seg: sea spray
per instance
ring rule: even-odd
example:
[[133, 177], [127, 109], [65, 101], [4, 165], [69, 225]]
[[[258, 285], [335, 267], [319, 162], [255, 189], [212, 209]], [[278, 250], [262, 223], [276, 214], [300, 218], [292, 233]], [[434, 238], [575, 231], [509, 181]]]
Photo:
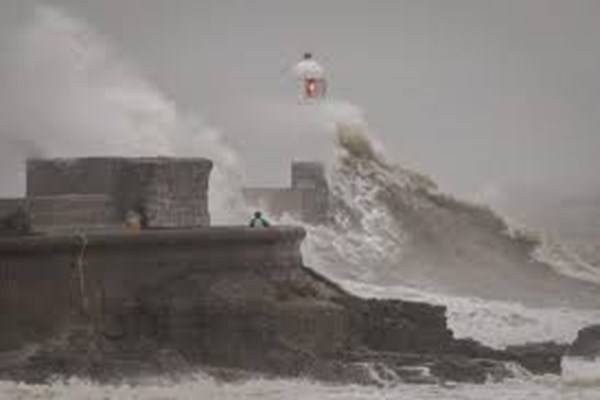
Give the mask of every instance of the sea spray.
[[585, 281], [593, 282], [600, 285], [600, 268], [592, 264], [597, 260], [597, 254], [589, 261], [577, 251], [572, 249], [566, 244], [558, 242], [553, 238], [547, 235], [543, 235], [543, 237], [540, 241], [540, 245], [536, 247], [532, 254], [533, 258], [551, 266], [557, 273], [577, 279]]
[[593, 357], [589, 358], [565, 356], [562, 360], [562, 376], [563, 380], [567, 385], [574, 386], [595, 387], [600, 389], [600, 357]]
[[[405, 258], [415, 253], [411, 239], [412, 232], [421, 223], [419, 214], [430, 214], [432, 233], [429, 240], [433, 242], [440, 233], [447, 234], [449, 241], [453, 239], [452, 230], [442, 224], [473, 224], [472, 241], [478, 241], [477, 234], [483, 226], [492, 245], [501, 242], [508, 254], [497, 254], [511, 258], [510, 251], [518, 251], [522, 256], [518, 272], [526, 275], [529, 264], [540, 247], [538, 237], [505, 221], [483, 205], [471, 205], [439, 193], [434, 183], [427, 177], [387, 162], [384, 152], [371, 138], [366, 124], [357, 113], [351, 113], [350, 118], [330, 124], [333, 130], [332, 141], [336, 143], [333, 162], [329, 164], [329, 184], [333, 198], [330, 223], [324, 224], [306, 224], [287, 215], [282, 219], [282, 223], [304, 224], [308, 234], [303, 246], [304, 259], [306, 264], [333, 278], [353, 293], [363, 296], [385, 298], [396, 298], [447, 305], [449, 323], [457, 337], [471, 337], [496, 348], [538, 340], [554, 340], [565, 343], [574, 339], [578, 329], [600, 319], [600, 313], [593, 310], [574, 310], [568, 307], [553, 307], [523, 304], [519, 298], [490, 299], [483, 293], [477, 296], [470, 292], [446, 293], [436, 289], [435, 274], [429, 274], [433, 268], [452, 269], [452, 264], [441, 258], [438, 263], [423, 268], [423, 275], [411, 281], [403, 277]], [[568, 264], [561, 269], [554, 266], [545, 268], [569, 276]], [[472, 257], [481, 258], [476, 252], [486, 251], [486, 247], [474, 247]], [[470, 279], [469, 275], [450, 271], [458, 279]], [[443, 252], [448, 250], [443, 239], [438, 245]], [[435, 210], [442, 205], [446, 210]], [[436, 213], [443, 218], [435, 220]], [[481, 268], [491, 267], [482, 263]], [[329, 108], [336, 107], [331, 102]]]
[[536, 255], [541, 246], [537, 238], [511, 231], [510, 225], [500, 216], [484, 205], [471, 204], [440, 192], [433, 181], [425, 176], [390, 162], [370, 133], [364, 120], [357, 123], [342, 120], [334, 124], [334, 161], [330, 163], [328, 176], [331, 195], [330, 223], [317, 226], [306, 226], [309, 233], [305, 246], [307, 262], [316, 267], [324, 266], [330, 276], [383, 285], [400, 285], [459, 296], [477, 297], [542, 306], [572, 306], [597, 307], [600, 286], [592, 285], [595, 271], [588, 267], [587, 274], [573, 272], [582, 265], [568, 263], [561, 266], [540, 261]]
[[240, 197], [241, 167], [239, 159], [220, 132], [209, 126], [199, 117], [179, 112], [175, 104], [148, 81], [115, 50], [105, 38], [94, 31], [85, 21], [75, 18], [57, 7], [38, 5], [34, 9], [30, 20], [9, 38], [5, 38], [11, 45], [5, 49], [7, 67], [0, 69], [0, 81], [4, 86], [3, 90], [14, 95], [8, 108], [0, 111], [0, 129], [3, 145], [0, 149], [2, 164], [0, 172], [0, 195], [21, 196], [24, 191], [24, 165], [26, 157], [141, 156], [185, 156], [210, 158], [215, 164], [211, 177], [210, 194], [210, 210], [214, 223], [239, 222], [241, 216], [235, 213]]

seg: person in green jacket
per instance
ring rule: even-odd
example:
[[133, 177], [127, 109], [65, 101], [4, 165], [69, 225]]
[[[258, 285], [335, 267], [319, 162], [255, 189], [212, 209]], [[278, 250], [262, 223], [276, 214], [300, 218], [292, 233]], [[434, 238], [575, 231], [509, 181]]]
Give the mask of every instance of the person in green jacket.
[[261, 212], [257, 210], [254, 214], [254, 215], [249, 224], [250, 227], [270, 227], [270, 223], [263, 217]]

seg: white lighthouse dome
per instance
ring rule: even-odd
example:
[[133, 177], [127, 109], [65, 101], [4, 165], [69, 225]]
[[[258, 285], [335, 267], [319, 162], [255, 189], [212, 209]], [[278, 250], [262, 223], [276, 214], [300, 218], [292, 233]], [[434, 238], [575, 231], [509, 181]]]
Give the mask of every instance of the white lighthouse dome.
[[299, 79], [324, 79], [324, 70], [322, 66], [313, 59], [303, 59], [293, 68], [293, 72], [295, 76]]

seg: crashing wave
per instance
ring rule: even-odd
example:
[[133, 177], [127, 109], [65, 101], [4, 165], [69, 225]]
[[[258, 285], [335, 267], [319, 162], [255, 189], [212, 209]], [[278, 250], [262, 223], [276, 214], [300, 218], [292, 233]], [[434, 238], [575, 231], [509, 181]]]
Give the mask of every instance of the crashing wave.
[[539, 252], [543, 243], [538, 237], [512, 227], [488, 207], [464, 202], [441, 192], [430, 178], [389, 162], [381, 150], [379, 144], [370, 137], [365, 124], [338, 123], [336, 127], [336, 148], [335, 161], [330, 167], [328, 178], [332, 197], [332, 221], [329, 225], [306, 226], [309, 233], [305, 248], [307, 263], [334, 277], [388, 286], [401, 285], [427, 291], [523, 303], [541, 307], [564, 306], [597, 307], [600, 303], [600, 287], [591, 283], [600, 281], [592, 278], [600, 275], [588, 267], [583, 274], [581, 264], [564, 262], [560, 265], [540, 259]]

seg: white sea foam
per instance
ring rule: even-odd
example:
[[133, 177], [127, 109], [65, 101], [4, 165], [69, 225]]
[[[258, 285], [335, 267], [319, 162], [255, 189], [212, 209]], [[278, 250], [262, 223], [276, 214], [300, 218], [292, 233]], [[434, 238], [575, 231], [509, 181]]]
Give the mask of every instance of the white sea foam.
[[432, 385], [408, 385], [402, 384], [390, 387], [368, 387], [353, 385], [328, 385], [302, 380], [253, 380], [241, 383], [219, 383], [201, 373], [182, 382], [154, 381], [150, 380], [144, 384], [134, 386], [126, 385], [102, 385], [76, 379], [45, 385], [29, 385], [0, 381], [0, 395], [2, 399], [12, 400], [49, 399], [98, 400], [113, 399], [126, 400], [209, 399], [230, 400], [251, 399], [274, 400], [343, 400], [377, 400], [388, 399], [407, 400], [411, 399], [428, 400], [477, 400], [486, 399], [511, 400], [598, 400], [598, 387], [589, 386], [565, 385], [557, 378], [545, 377], [524, 382], [519, 380], [493, 384], [477, 385], [456, 384], [443, 387]]
[[[339, 107], [332, 101], [323, 112], [335, 122], [330, 125], [339, 142], [337, 161], [330, 165], [329, 184], [335, 198], [333, 223], [326, 225], [304, 225], [309, 235], [302, 246], [305, 263], [335, 280], [351, 292], [364, 297], [393, 298], [433, 303], [447, 306], [448, 324], [457, 337], [470, 337], [497, 348], [536, 341], [557, 341], [563, 343], [572, 342], [580, 328], [600, 321], [600, 310], [576, 310], [564, 307], [531, 307], [517, 301], [502, 301], [479, 298], [467, 295], [450, 295], [427, 289], [427, 285], [408, 286], [396, 275], [385, 276], [389, 268], [401, 269], [402, 260], [408, 246], [408, 227], [382, 203], [380, 195], [388, 183], [407, 190], [393, 193], [422, 213], [430, 213], [430, 206], [413, 194], [414, 190], [435, 190], [435, 185], [425, 177], [410, 171], [388, 165], [376, 140], [372, 142], [366, 123], [357, 109], [344, 105]], [[550, 263], [557, 273], [593, 282], [597, 272], [591, 267], [581, 270], [582, 261], [564, 250], [552, 253], [556, 257], [542, 259], [541, 255], [546, 253], [547, 245], [537, 248], [533, 256]], [[521, 226], [505, 221], [504, 231], [498, 232], [498, 236], [507, 235], [516, 241], [540, 239]], [[284, 223], [303, 224], [289, 216], [284, 216], [279, 222]], [[347, 163], [357, 159], [357, 163], [348, 167]], [[339, 120], [343, 123], [340, 131]]]
[[567, 384], [577, 386], [586, 386], [597, 387], [600, 393], [600, 357], [589, 358], [577, 357], [564, 357], [562, 361], [563, 381]]
[[579, 254], [575, 251], [571, 249], [565, 244], [557, 242], [548, 236], [544, 235], [541, 240], [541, 244], [536, 248], [532, 254], [534, 258], [551, 266], [559, 273], [568, 276], [585, 281], [592, 282], [600, 284], [600, 269], [596, 267], [590, 262], [586, 260]]

